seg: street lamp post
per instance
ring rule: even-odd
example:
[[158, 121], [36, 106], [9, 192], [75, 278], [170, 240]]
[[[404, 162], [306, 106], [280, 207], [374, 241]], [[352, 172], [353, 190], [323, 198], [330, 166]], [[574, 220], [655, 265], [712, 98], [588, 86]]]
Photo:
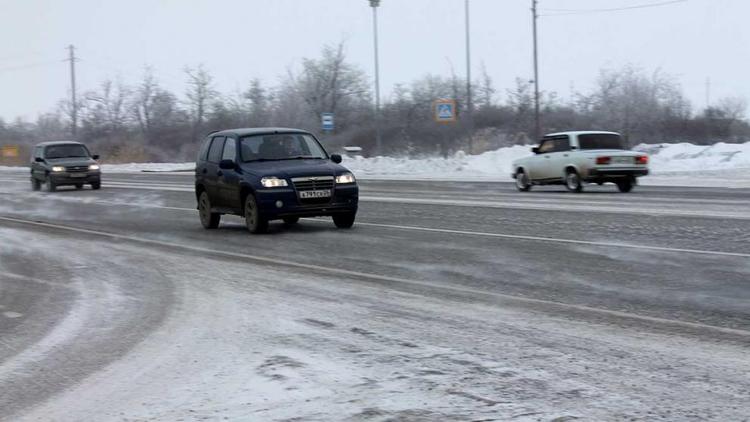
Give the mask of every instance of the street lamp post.
[[533, 58], [534, 76], [535, 120], [535, 136], [534, 143], [538, 142], [541, 136], [540, 102], [539, 85], [538, 58], [537, 35], [537, 22], [538, 18], [537, 7], [537, 0], [532, 0], [532, 11], [533, 33]]
[[469, 0], [465, 0], [465, 30], [466, 52], [466, 71], [467, 77], [466, 82], [467, 102], [469, 146], [469, 154], [473, 153], [473, 142], [474, 128], [473, 107], [474, 109], [472, 94], [471, 68], [470, 41], [470, 17]]
[[382, 144], [380, 128], [380, 95], [379, 72], [378, 34], [377, 13], [377, 9], [380, 5], [380, 0], [368, 0], [373, 12], [374, 52], [375, 74], [375, 121], [376, 143], [376, 154], [382, 154]]

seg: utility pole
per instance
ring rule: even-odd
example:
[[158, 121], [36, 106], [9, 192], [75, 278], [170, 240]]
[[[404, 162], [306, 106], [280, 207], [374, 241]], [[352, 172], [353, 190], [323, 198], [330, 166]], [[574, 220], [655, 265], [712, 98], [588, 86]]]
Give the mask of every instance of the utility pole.
[[467, 88], [466, 86], [467, 94], [467, 102], [469, 142], [469, 154], [473, 153], [473, 137], [474, 131], [473, 106], [472, 93], [471, 70], [470, 41], [470, 15], [469, 0], [465, 0], [465, 16], [466, 46], [466, 60]]
[[375, 93], [376, 97], [375, 112], [376, 151], [377, 156], [382, 154], [382, 144], [380, 126], [380, 94], [379, 71], [378, 33], [377, 14], [377, 9], [380, 4], [380, 0], [369, 0], [369, 2], [373, 12], [373, 22], [374, 44], [375, 79]]
[[75, 48], [72, 44], [68, 46], [69, 54], [70, 69], [71, 87], [71, 108], [72, 106], [71, 115], [72, 124], [71, 128], [72, 136], [75, 141], [77, 133], [77, 108], [76, 89], [75, 66], [76, 57], [75, 56]]
[[538, 63], [537, 32], [537, 22], [538, 18], [537, 9], [537, 0], [532, 0], [532, 7], [533, 33], [533, 56], [534, 78], [535, 100], [535, 136], [534, 143], [538, 142], [541, 138], [540, 106], [539, 97], [539, 86]]

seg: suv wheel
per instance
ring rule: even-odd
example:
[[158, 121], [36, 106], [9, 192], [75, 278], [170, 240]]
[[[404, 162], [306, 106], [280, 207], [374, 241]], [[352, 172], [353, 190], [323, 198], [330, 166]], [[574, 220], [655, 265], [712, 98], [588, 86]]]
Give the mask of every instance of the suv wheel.
[[565, 186], [569, 191], [579, 193], [583, 191], [583, 186], [579, 175], [576, 171], [571, 169], [566, 173], [565, 178]]
[[199, 197], [198, 206], [199, 211], [199, 215], [202, 226], [206, 229], [215, 229], [219, 226], [221, 215], [218, 213], [212, 213], [209, 195], [204, 190]]
[[55, 192], [57, 186], [56, 185], [51, 179], [52, 178], [48, 178], [46, 182], [46, 188], [48, 192]]
[[261, 215], [253, 194], [249, 193], [246, 198], [244, 208], [244, 210], [246, 225], [250, 233], [257, 234], [266, 232], [268, 227], [268, 220]]
[[626, 178], [626, 179], [619, 181], [616, 182], [618, 188], [620, 192], [625, 193], [630, 192], [632, 189], [634, 185], [634, 180], [630, 177]]
[[99, 181], [97, 182], [93, 182], [92, 181], [91, 186], [93, 190], [97, 190], [101, 188], [101, 182]]
[[524, 192], [531, 190], [532, 186], [529, 176], [522, 170], [519, 169], [516, 174], [516, 186], [519, 191]]
[[336, 227], [342, 229], [348, 229], [352, 227], [355, 221], [356, 212], [350, 212], [346, 213], [338, 214], [332, 216], [333, 221]]
[[39, 180], [33, 177], [31, 179], [32, 190], [35, 191], [39, 191], [41, 188], [41, 184]]

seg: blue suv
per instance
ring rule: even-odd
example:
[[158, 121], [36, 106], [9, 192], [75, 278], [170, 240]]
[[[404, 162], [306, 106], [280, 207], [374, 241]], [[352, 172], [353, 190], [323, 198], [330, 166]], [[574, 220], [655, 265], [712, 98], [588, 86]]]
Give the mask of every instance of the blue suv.
[[312, 133], [296, 129], [278, 128], [252, 128], [217, 131], [208, 135], [201, 148], [196, 164], [195, 191], [201, 223], [205, 229], [217, 229], [222, 213], [243, 216], [250, 233], [261, 233], [267, 230], [269, 221], [281, 219], [288, 225], [296, 224], [300, 217], [331, 216], [336, 226], [340, 228], [351, 228], [354, 223], [358, 205], [358, 188], [354, 175], [340, 164], [342, 157], [336, 154], [329, 155]]

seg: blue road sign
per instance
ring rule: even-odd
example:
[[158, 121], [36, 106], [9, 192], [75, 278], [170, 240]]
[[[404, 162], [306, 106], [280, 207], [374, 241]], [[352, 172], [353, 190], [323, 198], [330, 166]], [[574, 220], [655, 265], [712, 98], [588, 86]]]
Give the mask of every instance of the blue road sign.
[[456, 104], [455, 100], [436, 100], [434, 106], [434, 117], [436, 122], [443, 123], [448, 123], [456, 121]]
[[330, 131], [334, 130], [335, 126], [334, 121], [334, 114], [332, 113], [321, 113], [321, 118], [322, 130], [329, 131]]

